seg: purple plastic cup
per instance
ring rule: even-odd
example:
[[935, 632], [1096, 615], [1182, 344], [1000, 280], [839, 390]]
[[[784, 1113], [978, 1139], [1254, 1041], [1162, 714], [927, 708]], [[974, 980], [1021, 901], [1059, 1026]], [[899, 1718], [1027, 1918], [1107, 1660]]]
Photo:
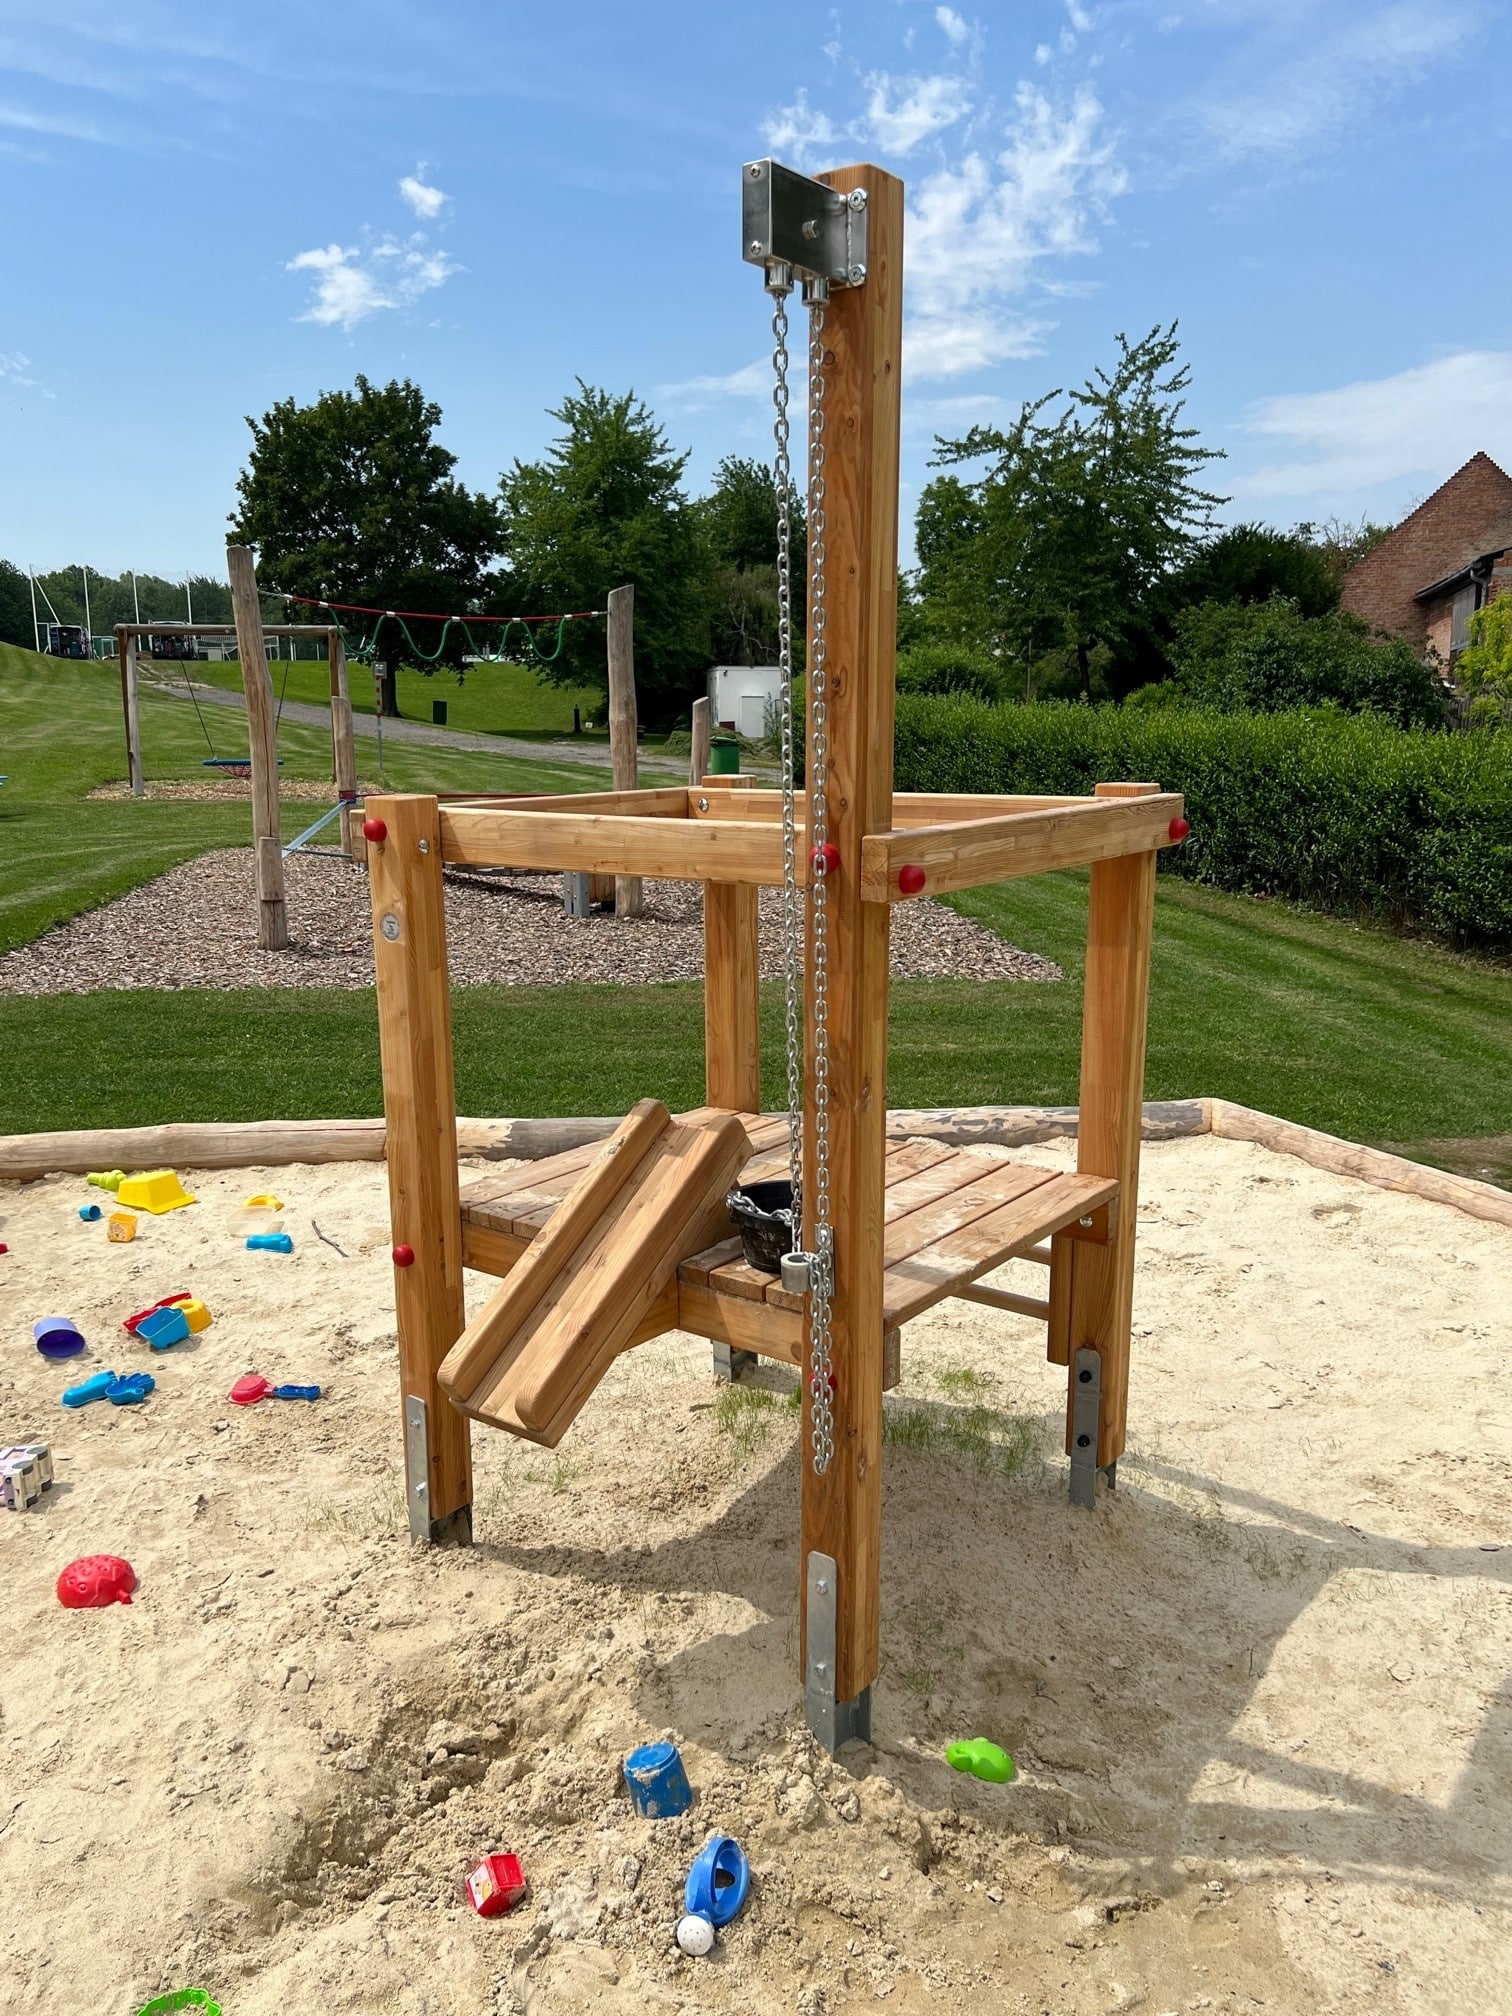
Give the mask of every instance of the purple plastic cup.
[[49, 1316], [35, 1321], [33, 1328], [37, 1348], [42, 1355], [52, 1360], [61, 1360], [80, 1355], [85, 1350], [85, 1339], [71, 1320], [60, 1316]]

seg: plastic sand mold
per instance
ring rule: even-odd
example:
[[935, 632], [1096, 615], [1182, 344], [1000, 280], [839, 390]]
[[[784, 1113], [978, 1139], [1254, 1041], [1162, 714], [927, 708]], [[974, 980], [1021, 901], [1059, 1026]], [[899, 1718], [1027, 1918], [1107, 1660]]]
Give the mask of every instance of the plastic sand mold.
[[32, 1327], [38, 1351], [47, 1358], [57, 1360], [79, 1355], [85, 1348], [85, 1340], [76, 1325], [69, 1319], [59, 1316], [48, 1316], [37, 1320]]
[[175, 1171], [166, 1170], [147, 1174], [124, 1177], [116, 1190], [117, 1202], [122, 1205], [159, 1215], [196, 1203], [196, 1198], [185, 1191]]
[[151, 2001], [138, 2012], [138, 2016], [170, 2016], [170, 2012], [193, 2009], [205, 2012], [205, 2016], [221, 2016], [220, 2005], [213, 2000], [207, 1991], [199, 1988], [192, 1988], [175, 1991]]
[[65, 1567], [58, 1577], [56, 1589], [60, 1603], [71, 1609], [108, 1607], [116, 1603], [130, 1603], [138, 1580], [129, 1563], [120, 1557], [97, 1555], [78, 1559]]

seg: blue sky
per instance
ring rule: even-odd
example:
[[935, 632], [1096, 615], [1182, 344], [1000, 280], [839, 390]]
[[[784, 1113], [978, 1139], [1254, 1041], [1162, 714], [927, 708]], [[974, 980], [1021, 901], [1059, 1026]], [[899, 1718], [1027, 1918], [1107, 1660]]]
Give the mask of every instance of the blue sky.
[[1085, 374], [1111, 353], [1113, 334], [1177, 317], [1194, 378], [1190, 415], [1228, 458], [1217, 476], [1235, 517], [1398, 516], [1479, 446], [1512, 466], [1512, 337], [1507, 271], [1509, 8], [1476, 0], [1044, 0], [974, 11], [915, 0], [827, 9], [766, 0], [764, 6], [350, 0], [339, 8], [201, 0], [6, 0], [0, 15], [0, 161], [7, 255], [0, 270], [0, 553], [23, 564], [220, 572], [226, 516], [248, 441], [243, 415], [368, 376], [412, 375], [444, 409], [443, 438], [477, 486], [550, 437], [547, 411], [576, 376], [646, 396], [682, 447], [696, 488], [723, 452], [766, 453], [765, 309], [758, 274], [738, 259], [739, 164], [768, 151], [808, 168], [874, 158], [909, 184], [904, 517], [927, 475], [930, 441]]

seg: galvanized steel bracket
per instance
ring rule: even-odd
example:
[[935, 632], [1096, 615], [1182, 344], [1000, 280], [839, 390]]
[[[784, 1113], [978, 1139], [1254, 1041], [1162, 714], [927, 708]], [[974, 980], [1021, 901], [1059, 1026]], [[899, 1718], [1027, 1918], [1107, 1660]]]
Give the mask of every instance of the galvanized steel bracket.
[[742, 172], [742, 257], [749, 262], [764, 267], [787, 265], [799, 276], [823, 280], [834, 286], [863, 285], [867, 271], [867, 215], [865, 190], [840, 193], [773, 160], [765, 159], [747, 163]]

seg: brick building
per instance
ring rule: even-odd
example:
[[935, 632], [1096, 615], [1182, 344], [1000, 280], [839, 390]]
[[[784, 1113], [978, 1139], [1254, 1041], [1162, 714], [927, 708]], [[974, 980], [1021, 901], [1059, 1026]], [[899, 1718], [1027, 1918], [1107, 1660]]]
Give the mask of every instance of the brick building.
[[1477, 453], [1389, 533], [1387, 537], [1345, 574], [1342, 605], [1376, 629], [1405, 638], [1417, 651], [1447, 667], [1468, 642], [1469, 616], [1498, 594], [1512, 591], [1512, 479], [1485, 452]]

